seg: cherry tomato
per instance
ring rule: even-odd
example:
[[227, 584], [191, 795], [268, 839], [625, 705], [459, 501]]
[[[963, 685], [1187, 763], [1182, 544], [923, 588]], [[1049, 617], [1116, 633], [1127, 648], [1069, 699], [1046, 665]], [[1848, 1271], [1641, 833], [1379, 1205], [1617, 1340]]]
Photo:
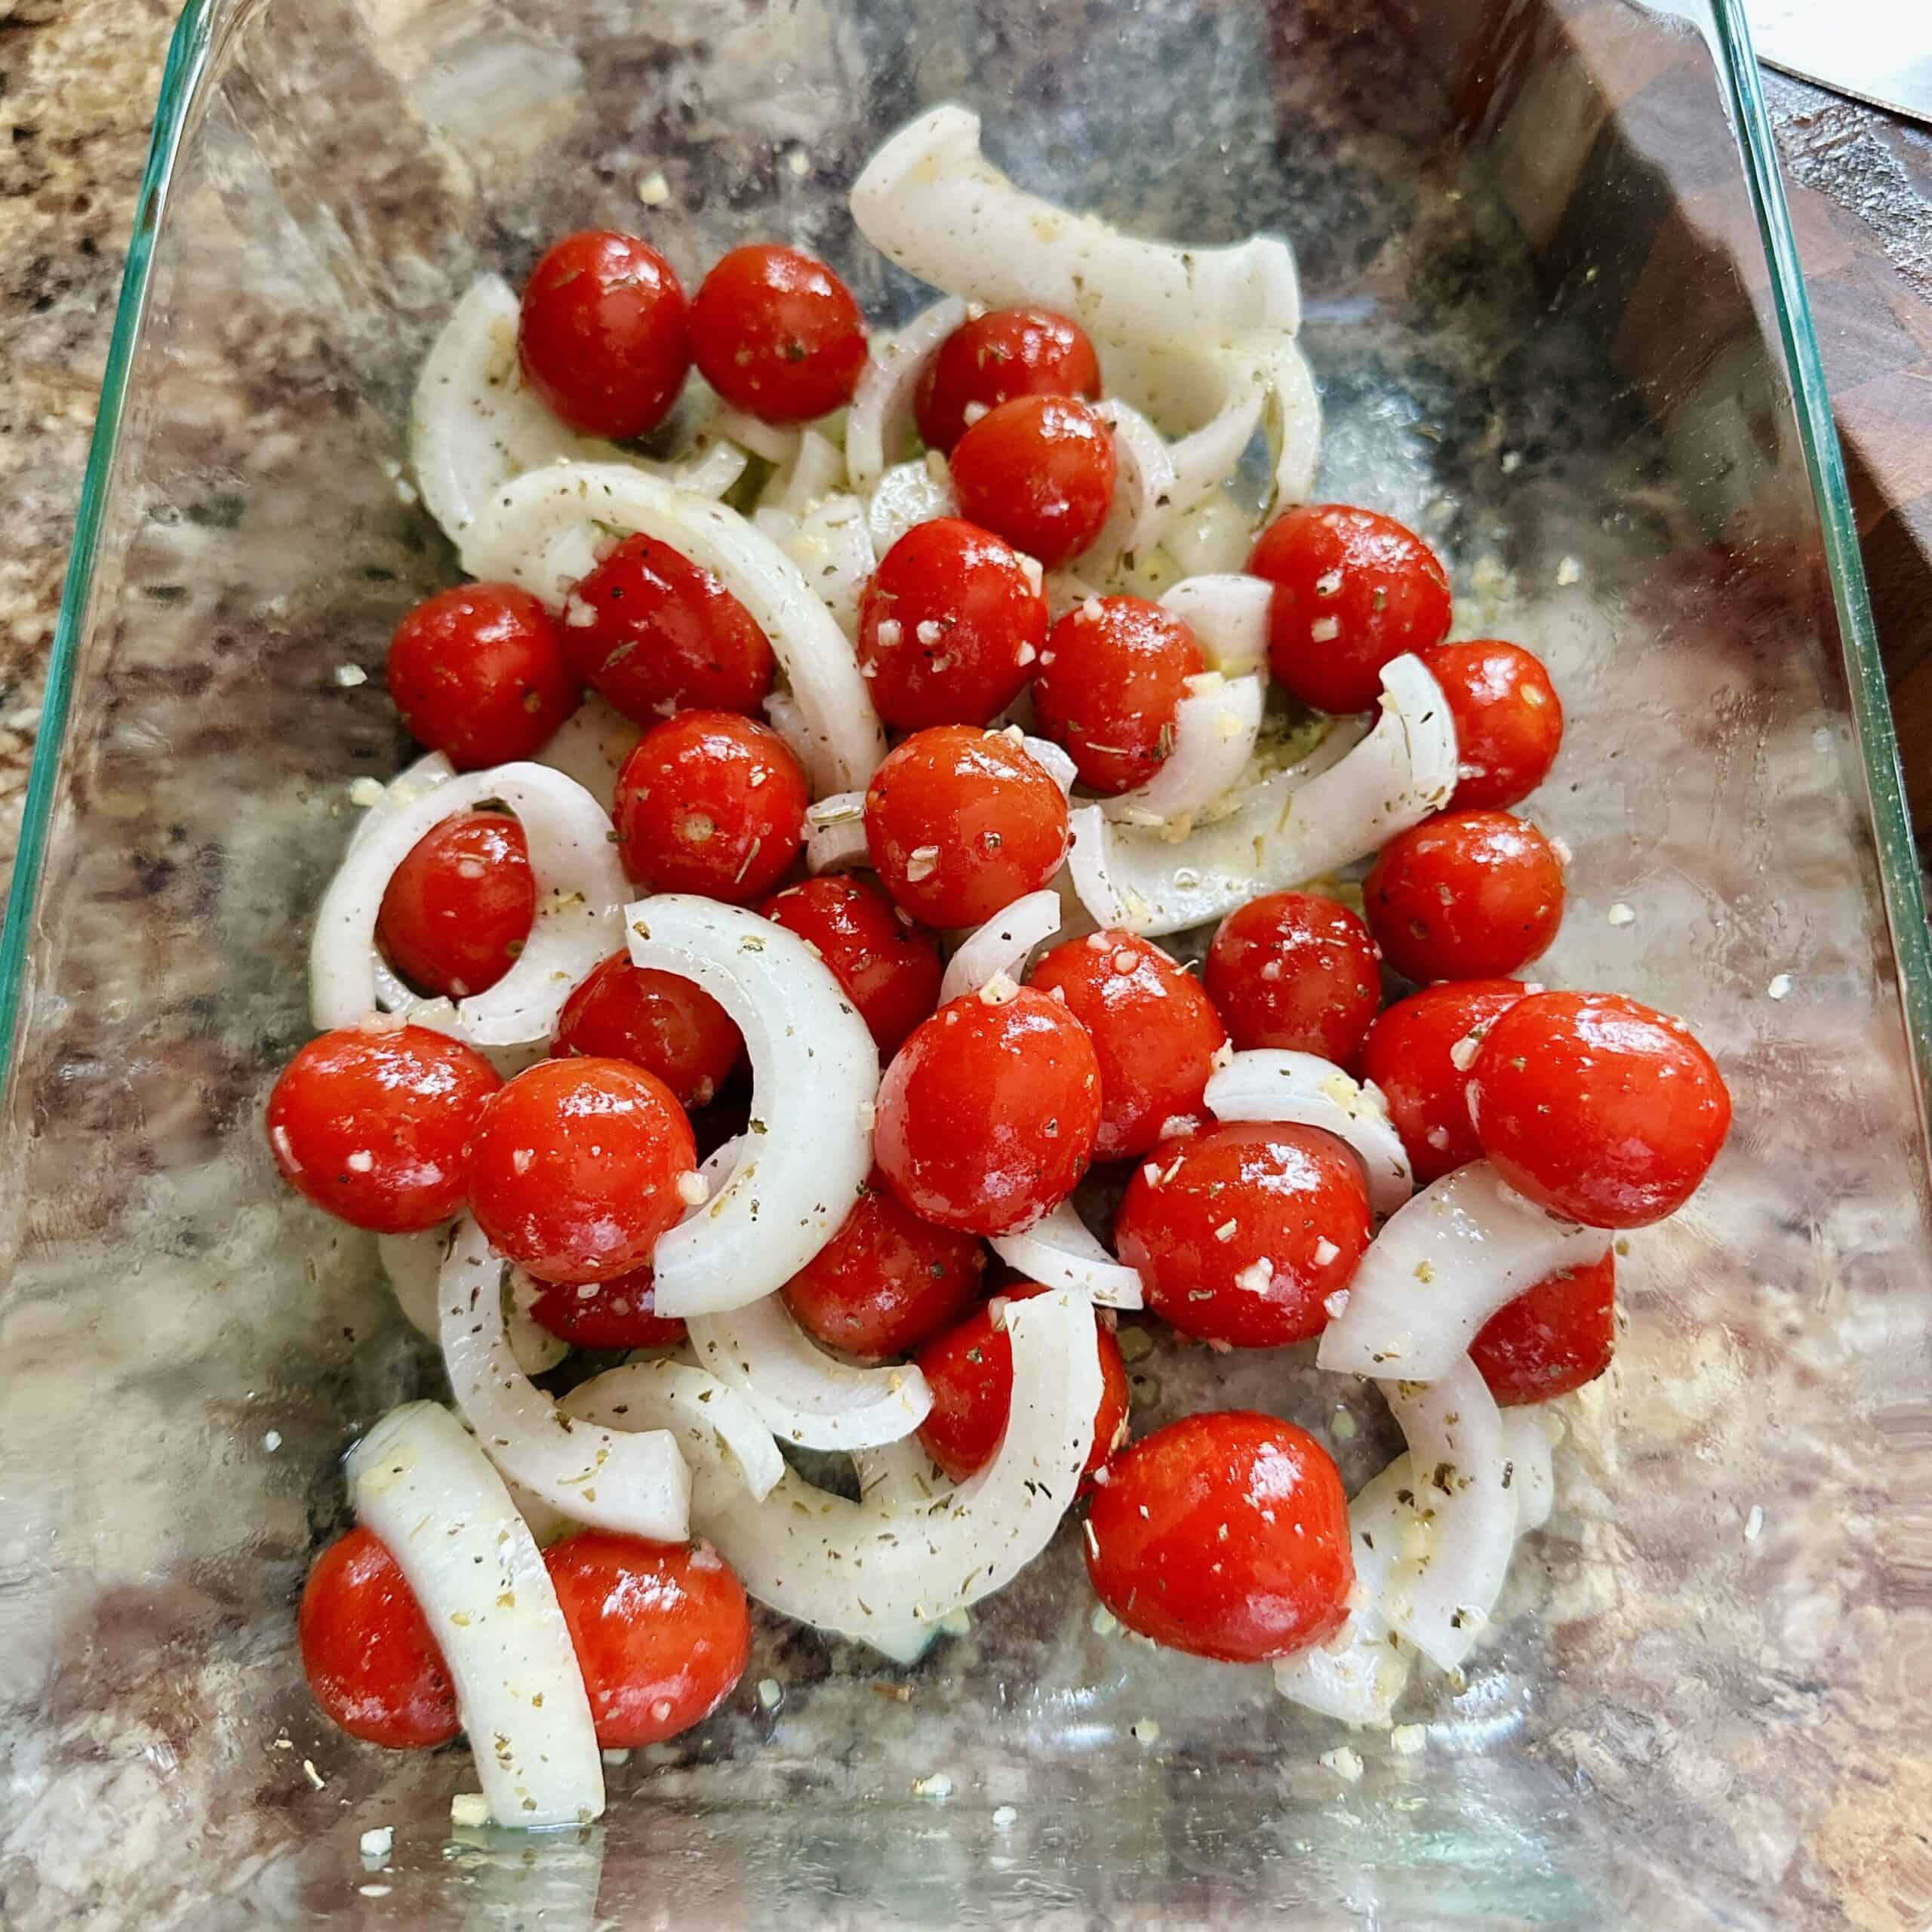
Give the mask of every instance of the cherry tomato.
[[1100, 1066], [1088, 1034], [1061, 1003], [1029, 987], [997, 1004], [975, 993], [950, 1002], [912, 1032], [887, 1069], [877, 1097], [874, 1156], [891, 1189], [913, 1212], [940, 1226], [988, 1236], [1014, 1232], [1041, 1217], [1070, 1192], [1091, 1161], [1101, 1113]]
[[825, 875], [786, 888], [761, 906], [760, 913], [814, 945], [869, 1028], [882, 1056], [891, 1056], [918, 1023], [932, 1013], [937, 1004], [943, 971], [937, 940], [930, 931], [897, 914], [887, 896], [869, 882], [847, 875]]
[[1366, 926], [1347, 908], [1318, 894], [1289, 891], [1265, 895], [1235, 910], [1219, 927], [1203, 964], [1203, 983], [1238, 1050], [1274, 1049], [1307, 1052], [1344, 1064], [1355, 1054], [1375, 1014], [1381, 995], [1377, 952]]
[[1672, 1214], [1690, 1198], [1712, 1164], [1729, 1130], [1730, 1095], [1716, 1063], [1681, 1023], [1627, 998], [1606, 994], [1539, 992], [1516, 1002], [1491, 1026], [1471, 1069], [1469, 1106], [1483, 1150], [1512, 1186], [1549, 1210], [1592, 1226], [1623, 1228], [1644, 1225]]
[[749, 245], [721, 256], [706, 276], [691, 306], [690, 332], [700, 372], [728, 405], [768, 422], [793, 424], [824, 415], [849, 403], [865, 367], [867, 353], [862, 313], [847, 286], [825, 263], [794, 249], [776, 245]]
[[1444, 813], [1396, 835], [1383, 849], [1364, 884], [1364, 909], [1369, 925], [1387, 963], [1410, 979], [1421, 982], [1503, 977], [1540, 956], [1553, 940], [1563, 915], [1564, 888], [1561, 865], [1549, 843], [1535, 827], [1506, 813], [1481, 811]]
[[1174, 1648], [1223, 1661], [1260, 1663], [1291, 1655], [1330, 1638], [1345, 1623], [1355, 1575], [1346, 1495], [1334, 1462], [1311, 1435], [1293, 1424], [1250, 1411], [1192, 1414], [1166, 1426], [1121, 1452], [1094, 1490], [1087, 1518], [1087, 1564], [1092, 1584], [1106, 1607], [1130, 1629]]
[[666, 1740], [702, 1721], [722, 1703], [742, 1675], [750, 1652], [750, 1621], [745, 1593], [734, 1572], [706, 1544], [687, 1548], [598, 1530], [585, 1530], [552, 1543], [543, 1554], [589, 1694], [598, 1745], [604, 1749], [635, 1749]]
[[451, 1219], [463, 1204], [468, 1172], [469, 1142], [484, 1107], [502, 1084], [488, 1061], [465, 1044], [423, 1028], [402, 1025], [381, 1032], [352, 1027], [325, 1033], [301, 1048], [278, 1078], [266, 1104], [266, 1129], [271, 1150], [282, 1176], [311, 1201], [354, 1226], [384, 1234], [423, 1232]]
[[721, 1005], [691, 980], [672, 974], [633, 966], [626, 952], [620, 951], [604, 960], [574, 991], [561, 1010], [552, 1048], [552, 1057], [586, 1056], [629, 1061], [644, 1068], [665, 1084], [681, 1107], [707, 1106], [736, 1067], [743, 1051], [742, 1035]]
[[1230, 1123], [1158, 1146], [1133, 1173], [1117, 1214], [1115, 1231], [1119, 1259], [1141, 1272], [1148, 1305], [1183, 1333], [1241, 1347], [1272, 1347], [1309, 1339], [1327, 1324], [1326, 1299], [1347, 1286], [1369, 1239], [1369, 1209], [1359, 1161], [1340, 1140], [1315, 1129], [1279, 1123]]
[[552, 411], [580, 431], [620, 441], [642, 435], [665, 419], [682, 385], [691, 361], [686, 298], [675, 272], [664, 257], [638, 238], [609, 230], [591, 230], [567, 235], [540, 259], [522, 293], [518, 333], [519, 355], [524, 379]]
[[1346, 505], [1315, 504], [1292, 509], [1263, 531], [1251, 559], [1249, 571], [1277, 586], [1270, 605], [1270, 660], [1276, 678], [1293, 695], [1324, 712], [1346, 712], [1367, 710], [1379, 701], [1380, 668], [1395, 657], [1439, 644], [1450, 628], [1451, 601], [1447, 576], [1432, 550], [1421, 538], [1389, 517]]
[[873, 866], [897, 903], [916, 918], [940, 928], [983, 924], [1017, 898], [1045, 886], [1065, 859], [1070, 839], [1067, 800], [1054, 780], [1023, 747], [1005, 736], [961, 725], [920, 731], [903, 741], [879, 764], [868, 786], [865, 811], [868, 850]]
[[952, 484], [963, 516], [999, 534], [1048, 569], [1064, 562], [1091, 546], [1106, 519], [1115, 488], [1118, 463], [1111, 432], [1104, 421], [1081, 402], [1060, 396], [1025, 395], [999, 405], [964, 432], [951, 451]]
[[418, 605], [403, 617], [392, 638], [386, 668], [388, 687], [405, 728], [420, 743], [448, 756], [458, 771], [469, 771], [529, 758], [543, 746], [580, 702], [581, 692], [567, 662], [558, 626], [537, 598], [514, 585], [478, 583], [443, 590]]
[[1114, 795], [1148, 781], [1172, 752], [1178, 710], [1189, 678], [1204, 671], [1204, 660], [1192, 632], [1183, 622], [1158, 605], [1128, 595], [1090, 598], [1058, 620], [1048, 635], [1034, 694], [1039, 728], [1072, 755], [1081, 782], [1096, 791]]
[[629, 1272], [648, 1262], [657, 1240], [685, 1211], [679, 1181], [697, 1167], [688, 1121], [663, 1082], [631, 1063], [605, 1057], [541, 1061], [507, 1081], [484, 1108], [470, 1146], [469, 1201], [476, 1220], [494, 1247], [541, 1281], [592, 1283]]
[[1370, 1026], [1360, 1051], [1358, 1072], [1381, 1089], [1420, 1187], [1481, 1155], [1469, 1107], [1469, 1069], [1491, 1025], [1525, 994], [1524, 986], [1511, 979], [1447, 983], [1427, 987], [1386, 1008]]
[[1044, 308], [1023, 306], [995, 310], [966, 321], [946, 338], [927, 363], [917, 386], [914, 406], [920, 435], [928, 446], [949, 454], [970, 423], [1007, 401], [1026, 395], [1050, 395], [1093, 400], [1101, 392], [1099, 363], [1091, 341], [1077, 321]]
[[1493, 639], [1441, 645], [1423, 654], [1423, 662], [1444, 693], [1454, 722], [1459, 755], [1459, 777], [1452, 803], [1457, 809], [1499, 808], [1516, 804], [1540, 786], [1555, 761], [1562, 736], [1564, 713], [1544, 666], [1533, 654], [1515, 645]]
[[502, 814], [475, 813], [445, 819], [417, 843], [392, 874], [381, 902], [377, 926], [377, 941], [391, 966], [419, 992], [457, 999], [488, 989], [508, 972], [527, 939], [536, 913], [536, 890], [524, 834], [515, 820]]
[[943, 517], [916, 525], [895, 542], [862, 595], [857, 654], [880, 715], [888, 725], [905, 731], [949, 724], [983, 724], [1012, 703], [1024, 687], [1047, 637], [1047, 608], [1042, 593], [1008, 543], [968, 522]]
[[368, 1530], [357, 1527], [334, 1542], [318, 1556], [306, 1582], [299, 1609], [297, 1632], [303, 1672], [316, 1704], [332, 1721], [356, 1738], [395, 1749], [428, 1749], [449, 1741], [460, 1729], [456, 1697], [441, 1653], [401, 1570], [386, 1547]]
[[1226, 1042], [1227, 1033], [1208, 996], [1192, 977], [1152, 943], [1128, 932], [1103, 931], [1062, 944], [1041, 959], [1029, 979], [1032, 987], [1063, 1000], [1091, 1037], [1100, 1070], [1102, 1109], [1094, 1154], [1105, 1161], [1144, 1153], [1166, 1135], [1165, 1123], [1198, 1110], [1217, 1054]]
[[559, 630], [563, 650], [574, 673], [625, 715], [648, 728], [681, 709], [694, 709], [755, 713], [772, 685], [775, 661], [768, 640], [746, 608], [716, 577], [666, 544], [638, 534], [627, 537], [574, 588]]
[[1504, 1407], [1537, 1403], [1571, 1392], [1601, 1375], [1609, 1365], [1614, 1347], [1614, 1262], [1608, 1253], [1588, 1268], [1558, 1270], [1515, 1298], [1489, 1319], [1470, 1346], [1469, 1353], [1498, 1403]]
[[795, 755], [771, 728], [732, 712], [694, 710], [681, 712], [647, 733], [626, 759], [617, 780], [614, 818], [627, 876], [648, 892], [689, 892], [743, 905], [769, 892], [801, 849], [810, 790]]
[[824, 1343], [854, 1355], [874, 1359], [902, 1355], [920, 1346], [981, 1294], [987, 1258], [977, 1238], [924, 1221], [900, 1204], [876, 1168], [861, 1189], [858, 1200], [828, 1244], [781, 1289], [788, 1308], [801, 1324]]
[[[963, 1482], [992, 1460], [1007, 1426], [1013, 1389], [1012, 1343], [1002, 1315], [996, 1321], [989, 1303], [928, 1343], [915, 1359], [932, 1391], [933, 1407], [918, 1435], [928, 1454], [950, 1478]], [[1094, 1441], [1083, 1472], [1089, 1474], [1107, 1460], [1124, 1438], [1131, 1397], [1125, 1366], [1113, 1332], [1103, 1324], [1096, 1324], [1103, 1391], [1096, 1411]], [[1001, 1303], [1048, 1292], [1038, 1284], [1021, 1281], [999, 1292]]]
[[654, 1277], [647, 1266], [598, 1283], [549, 1284], [530, 1308], [531, 1316], [544, 1328], [577, 1347], [589, 1349], [639, 1349], [674, 1346], [686, 1340], [685, 1324], [678, 1318], [660, 1316], [655, 1312]]

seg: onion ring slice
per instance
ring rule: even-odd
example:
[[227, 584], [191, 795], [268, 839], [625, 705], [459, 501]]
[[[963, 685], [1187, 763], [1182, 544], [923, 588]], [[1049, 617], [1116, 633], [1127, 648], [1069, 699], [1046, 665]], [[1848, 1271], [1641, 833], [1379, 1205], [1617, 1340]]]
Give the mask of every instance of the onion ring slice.
[[848, 414], [845, 443], [845, 466], [853, 488], [862, 494], [872, 490], [903, 454], [915, 430], [915, 397], [928, 358], [968, 318], [965, 302], [949, 298], [931, 305], [896, 331], [874, 338]]
[[666, 1431], [675, 1438], [693, 1477], [693, 1509], [701, 1512], [705, 1497], [741, 1493], [761, 1501], [782, 1478], [786, 1466], [771, 1432], [743, 1395], [703, 1369], [669, 1357], [636, 1358], [577, 1386], [558, 1405], [565, 1414], [580, 1422], [617, 1432]]
[[1000, 1257], [1032, 1281], [1078, 1293], [1097, 1305], [1131, 1310], [1144, 1306], [1144, 1287], [1137, 1270], [1116, 1260], [1094, 1236], [1069, 1201], [1063, 1201], [1040, 1220], [1020, 1232], [992, 1238], [990, 1244]]
[[1108, 820], [1143, 826], [1161, 824], [1204, 811], [1235, 789], [1253, 758], [1264, 714], [1266, 692], [1262, 678], [1252, 675], [1228, 679], [1211, 672], [1189, 680], [1189, 691], [1177, 706], [1172, 749], [1156, 773], [1141, 785], [1100, 801], [1102, 814]]
[[1044, 888], [1017, 899], [964, 939], [947, 964], [940, 992], [940, 1005], [976, 991], [1002, 972], [1017, 981], [1023, 980], [1031, 956], [1060, 930], [1063, 909], [1058, 893]]
[[1269, 614], [1274, 586], [1264, 580], [1242, 574], [1226, 573], [1188, 577], [1173, 586], [1160, 599], [1161, 607], [1188, 625], [1211, 668], [1230, 678], [1247, 673], [1266, 675], [1269, 666]]

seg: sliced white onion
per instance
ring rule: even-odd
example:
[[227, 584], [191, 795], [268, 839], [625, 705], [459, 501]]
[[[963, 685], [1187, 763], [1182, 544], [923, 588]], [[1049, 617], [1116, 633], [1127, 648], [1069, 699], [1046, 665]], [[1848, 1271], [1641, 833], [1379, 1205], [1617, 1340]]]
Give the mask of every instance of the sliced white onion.
[[853, 487], [862, 494], [873, 488], [903, 453], [915, 431], [915, 392], [928, 358], [968, 318], [967, 304], [950, 298], [933, 304], [897, 331], [874, 338], [847, 417], [844, 463]]
[[1202, 812], [1226, 795], [1240, 781], [1254, 754], [1265, 710], [1265, 688], [1262, 678], [1251, 675], [1228, 680], [1212, 672], [1189, 681], [1190, 689], [1177, 708], [1172, 749], [1153, 777], [1141, 785], [1101, 801], [1102, 814], [1110, 820], [1141, 826], [1158, 825]]
[[759, 494], [758, 508], [772, 508], [801, 518], [821, 498], [841, 488], [845, 477], [844, 460], [838, 446], [817, 429], [808, 426], [800, 432], [796, 448], [787, 460], [780, 465]]
[[768, 423], [723, 403], [721, 399], [704, 423], [706, 433], [737, 445], [769, 463], [782, 466], [795, 457], [803, 433], [800, 428]]
[[660, 1315], [686, 1318], [740, 1308], [772, 1293], [811, 1260], [843, 1223], [870, 1171], [871, 1110], [879, 1078], [878, 1056], [870, 1033], [821, 957], [794, 934], [743, 909], [687, 895], [662, 895], [627, 906], [623, 915], [632, 963], [688, 977], [723, 1006], [743, 1036], [754, 1081], [748, 1150], [728, 1181], [701, 1208], [661, 1237], [653, 1256], [656, 1309]]
[[1143, 1284], [1137, 1270], [1117, 1260], [1091, 1232], [1069, 1202], [1064, 1201], [1022, 1232], [992, 1238], [990, 1244], [1001, 1259], [1029, 1279], [1051, 1288], [1071, 1290], [1098, 1305], [1132, 1310], [1144, 1306]]
[[1165, 436], [1174, 475], [1172, 510], [1177, 514], [1194, 507], [1234, 476], [1263, 418], [1267, 378], [1262, 358], [1250, 354], [1231, 354], [1195, 342], [1174, 340], [1158, 343], [1107, 344], [1104, 352], [1109, 392], [1134, 405]]
[[1061, 921], [1061, 903], [1057, 892], [1044, 889], [1021, 897], [967, 936], [947, 964], [939, 996], [941, 1005], [977, 990], [1002, 972], [1017, 982], [1023, 980], [1032, 955], [1058, 931]]
[[[419, 1333], [431, 1341], [440, 1341], [438, 1284], [441, 1269], [449, 1250], [454, 1223], [415, 1234], [387, 1234], [378, 1237], [379, 1253], [403, 1314]], [[569, 1344], [535, 1321], [529, 1309], [541, 1290], [519, 1270], [512, 1270], [505, 1292], [510, 1297], [506, 1326], [517, 1366], [525, 1375], [539, 1375], [556, 1366], [569, 1352]]]
[[841, 769], [827, 741], [813, 731], [801, 709], [786, 691], [774, 690], [763, 701], [766, 721], [797, 757], [816, 795], [835, 791], [842, 785]]
[[898, 464], [888, 469], [871, 495], [868, 510], [868, 528], [875, 560], [881, 561], [898, 540], [919, 523], [957, 515], [958, 509], [943, 459], [934, 452], [925, 457]]
[[1503, 1445], [1511, 1466], [1511, 1490], [1516, 1506], [1516, 1531], [1518, 1537], [1545, 1525], [1554, 1503], [1554, 1475], [1551, 1438], [1540, 1411], [1534, 1407], [1512, 1408], [1503, 1412]]
[[537, 1321], [531, 1310], [544, 1291], [542, 1286], [518, 1269], [509, 1271], [509, 1305], [506, 1311], [506, 1327], [513, 1358], [521, 1372], [528, 1377], [542, 1374], [558, 1365], [570, 1352], [570, 1344]]
[[665, 1431], [675, 1438], [691, 1473], [694, 1512], [700, 1515], [721, 1495], [748, 1494], [754, 1501], [764, 1498], [784, 1475], [786, 1465], [771, 1432], [743, 1396], [705, 1370], [667, 1356], [633, 1360], [578, 1385], [559, 1404], [564, 1413], [577, 1421], [617, 1432]]
[[1106, 518], [1091, 545], [1081, 555], [1083, 568], [1090, 574], [1103, 574], [1127, 558], [1157, 546], [1174, 507], [1177, 488], [1174, 463], [1160, 435], [1142, 414], [1118, 399], [1111, 398], [1093, 405], [1095, 412], [1112, 430], [1116, 463], [1115, 490]]
[[361, 813], [344, 850], [351, 851], [419, 798], [454, 776], [454, 768], [445, 754], [432, 751], [414, 761], [385, 786], [381, 798]]
[[949, 1496], [956, 1487], [933, 1462], [915, 1435], [894, 1442], [854, 1450], [851, 1459], [862, 1500], [881, 1509], [924, 1507]]
[[1162, 607], [1189, 626], [1210, 666], [1228, 676], [1266, 671], [1269, 659], [1270, 607], [1274, 586], [1264, 580], [1239, 573], [1192, 575], [1174, 586], [1160, 600]]
[[1275, 509], [1305, 503], [1312, 494], [1319, 454], [1321, 416], [1318, 393], [1306, 360], [1294, 340], [1286, 338], [1270, 350], [1263, 362], [1268, 396], [1265, 421], [1274, 457]]
[[1485, 1322], [1504, 1305], [1557, 1270], [1588, 1268], [1607, 1252], [1611, 1235], [1551, 1215], [1511, 1189], [1487, 1160], [1470, 1163], [1437, 1180], [1400, 1209], [1373, 1240], [1350, 1282], [1347, 1308], [1324, 1332], [1317, 1358], [1322, 1368], [1380, 1379], [1426, 1381], [1451, 1372]]
[[617, 774], [642, 735], [642, 728], [594, 694], [589, 694], [535, 757], [534, 761], [560, 772], [586, 790], [608, 813], [613, 805]]
[[1414, 1183], [1407, 1153], [1389, 1116], [1386, 1099], [1373, 1081], [1358, 1082], [1340, 1068], [1319, 1055], [1284, 1050], [1253, 1050], [1237, 1054], [1211, 1077], [1204, 1094], [1204, 1104], [1221, 1121], [1281, 1121], [1301, 1124], [1331, 1133], [1351, 1146], [1363, 1168], [1371, 1207], [1377, 1217], [1393, 1216], [1409, 1201]]
[[445, 1365], [457, 1401], [490, 1458], [509, 1478], [577, 1521], [660, 1541], [683, 1541], [688, 1533], [690, 1477], [673, 1438], [663, 1432], [631, 1435], [572, 1423], [519, 1369], [509, 1347], [501, 1306], [503, 1261], [493, 1253], [472, 1215], [464, 1214], [439, 1279], [440, 1334]]
[[808, 811], [805, 855], [808, 871], [813, 875], [864, 866], [869, 862], [864, 818], [864, 792], [838, 792], [821, 799]]
[[1020, 742], [1023, 750], [1051, 777], [1064, 794], [1069, 794], [1077, 778], [1077, 766], [1069, 753], [1054, 741], [1036, 736], [1023, 734]]
[[421, 1609], [448, 1669], [491, 1818], [501, 1826], [537, 1828], [587, 1823], [602, 1814], [605, 1795], [592, 1713], [571, 1639], [538, 1548], [485, 1454], [450, 1413], [436, 1404], [414, 1401], [389, 1412], [350, 1452], [347, 1466], [349, 1494], [358, 1519], [393, 1555]]
[[1042, 583], [1051, 623], [1057, 622], [1073, 609], [1104, 594], [1100, 586], [1074, 570], [1065, 569], [1046, 573]]
[[838, 492], [827, 496], [808, 509], [783, 546], [848, 639], [857, 638], [860, 598], [874, 570], [875, 561], [866, 506], [859, 497]]
[[746, 451], [730, 441], [721, 441], [703, 445], [674, 464], [647, 464], [635, 458], [632, 463], [684, 493], [715, 500], [723, 497], [744, 474], [749, 465]]
[[1185, 577], [1241, 572], [1254, 546], [1256, 518], [1225, 489], [1214, 492], [1174, 518], [1164, 538], [1164, 547]]
[[888, 258], [938, 288], [992, 306], [1035, 303], [1075, 316], [1094, 334], [1137, 343], [1195, 339], [1232, 346], [1297, 330], [1301, 308], [1294, 257], [1285, 242], [1264, 235], [1233, 247], [1190, 250], [1129, 236], [1093, 217], [1075, 216], [1023, 191], [980, 155], [979, 117], [955, 105], [940, 106], [919, 116], [878, 149], [852, 187], [850, 204], [860, 231]]

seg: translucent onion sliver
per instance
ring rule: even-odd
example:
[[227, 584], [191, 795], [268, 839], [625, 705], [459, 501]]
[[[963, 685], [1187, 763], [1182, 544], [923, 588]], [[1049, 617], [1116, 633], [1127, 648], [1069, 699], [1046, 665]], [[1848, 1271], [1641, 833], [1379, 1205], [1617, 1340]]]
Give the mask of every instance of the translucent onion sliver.
[[1144, 1306], [1144, 1284], [1137, 1269], [1117, 1260], [1090, 1231], [1069, 1202], [1063, 1201], [1036, 1223], [1019, 1233], [994, 1237], [990, 1244], [1001, 1258], [1030, 1280], [1053, 1288], [1065, 1288], [1081, 1294], [1097, 1305], [1136, 1310]]
[[847, 414], [845, 467], [854, 488], [863, 494], [873, 489], [903, 453], [915, 429], [914, 400], [921, 375], [928, 358], [968, 318], [968, 306], [963, 300], [947, 299], [933, 304], [896, 331], [872, 338], [867, 361]]
[[1059, 931], [1063, 909], [1058, 893], [1044, 889], [1022, 896], [969, 934], [961, 943], [947, 964], [940, 994], [941, 1004], [977, 990], [1002, 972], [1017, 981], [1023, 980], [1032, 954]]
[[1265, 580], [1238, 573], [1216, 573], [1185, 577], [1159, 599], [1162, 607], [1189, 626], [1211, 667], [1231, 678], [1244, 673], [1266, 672], [1269, 663], [1269, 614], [1274, 586]]
[[762, 1501], [784, 1475], [786, 1465], [771, 1432], [743, 1396], [707, 1371], [671, 1357], [635, 1359], [577, 1385], [559, 1404], [562, 1412], [577, 1421], [617, 1432], [666, 1431], [675, 1438], [691, 1474], [694, 1512], [699, 1516], [724, 1496], [742, 1493]]
[[1223, 798], [1238, 784], [1253, 756], [1264, 715], [1266, 691], [1263, 679], [1253, 675], [1227, 680], [1212, 672], [1190, 681], [1190, 690], [1177, 706], [1171, 752], [1153, 776], [1141, 785], [1103, 801], [1100, 808], [1106, 819], [1133, 824], [1160, 823], [1200, 813]]

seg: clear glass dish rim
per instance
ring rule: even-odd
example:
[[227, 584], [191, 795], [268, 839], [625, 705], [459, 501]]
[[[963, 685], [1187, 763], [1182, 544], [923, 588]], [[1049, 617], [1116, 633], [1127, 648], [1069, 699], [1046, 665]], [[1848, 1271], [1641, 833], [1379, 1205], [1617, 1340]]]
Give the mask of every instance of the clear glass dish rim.
[[[1845, 472], [1743, 0], [1709, 0], [1711, 45], [1767, 262], [1774, 311], [1831, 585], [1912, 1063], [1921, 1131], [1932, 1134], [1932, 929], [1906, 798], [1899, 749]], [[8, 1092], [18, 1063], [32, 915], [39, 896], [81, 646], [102, 557], [105, 519], [129, 402], [133, 361], [152, 284], [158, 238], [177, 162], [195, 118], [204, 79], [222, 32], [245, 0], [189, 0], [176, 25], [165, 66], [48, 663], [45, 694], [0, 939], [0, 1096]]]

